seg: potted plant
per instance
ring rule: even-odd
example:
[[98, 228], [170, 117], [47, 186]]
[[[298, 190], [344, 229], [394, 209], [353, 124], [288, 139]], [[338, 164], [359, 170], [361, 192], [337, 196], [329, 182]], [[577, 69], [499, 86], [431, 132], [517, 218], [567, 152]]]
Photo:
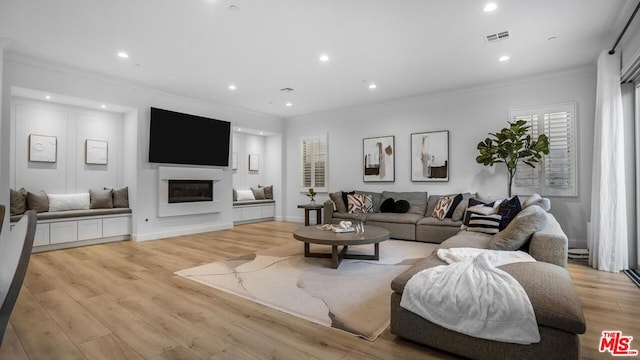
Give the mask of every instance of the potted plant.
[[548, 137], [544, 134], [540, 135], [534, 140], [529, 132], [530, 127], [525, 120], [519, 120], [514, 122], [508, 122], [509, 126], [494, 134], [488, 133], [493, 137], [488, 137], [483, 141], [477, 144], [477, 148], [480, 153], [476, 158], [477, 163], [487, 166], [492, 166], [497, 163], [505, 163], [508, 173], [508, 196], [511, 197], [512, 191], [512, 182], [517, 170], [518, 163], [521, 161], [525, 164], [533, 168], [541, 159], [543, 155], [549, 154], [549, 142]]
[[309, 188], [307, 193], [305, 195], [310, 198], [310, 202], [311, 204], [315, 204], [315, 197], [317, 194], [313, 188]]

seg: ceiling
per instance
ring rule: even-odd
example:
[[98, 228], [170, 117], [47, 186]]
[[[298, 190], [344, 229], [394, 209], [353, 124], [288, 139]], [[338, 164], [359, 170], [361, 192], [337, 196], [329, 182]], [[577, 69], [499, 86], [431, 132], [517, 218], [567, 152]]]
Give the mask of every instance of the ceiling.
[[[594, 63], [599, 52], [611, 46], [629, 16], [635, 0], [494, 0], [499, 8], [489, 14], [482, 10], [487, 1], [475, 0], [436, 1], [432, 0], [128, 0], [0, 0], [0, 37], [11, 42], [6, 50], [96, 72], [137, 84], [217, 104], [231, 105], [284, 118], [485, 84]], [[485, 43], [485, 35], [509, 30], [510, 38], [493, 44]], [[125, 60], [116, 55], [124, 50], [131, 56]], [[328, 54], [330, 61], [320, 62], [320, 54]], [[501, 55], [511, 56], [507, 62], [497, 61]], [[288, 87], [295, 90], [288, 93], [279, 90]], [[375, 83], [377, 88], [369, 89], [370, 83]], [[232, 83], [238, 89], [228, 90]]]

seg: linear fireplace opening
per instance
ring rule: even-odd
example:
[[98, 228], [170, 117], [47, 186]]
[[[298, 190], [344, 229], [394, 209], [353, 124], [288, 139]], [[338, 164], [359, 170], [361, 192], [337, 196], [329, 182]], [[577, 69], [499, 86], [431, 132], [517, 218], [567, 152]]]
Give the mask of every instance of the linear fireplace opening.
[[205, 201], [213, 201], [213, 180], [168, 180], [168, 203], [200, 202]]

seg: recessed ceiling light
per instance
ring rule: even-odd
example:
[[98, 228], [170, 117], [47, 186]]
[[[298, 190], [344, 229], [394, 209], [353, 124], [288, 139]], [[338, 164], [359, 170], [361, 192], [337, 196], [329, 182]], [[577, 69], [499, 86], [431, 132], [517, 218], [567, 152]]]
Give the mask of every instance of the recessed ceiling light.
[[264, 135], [264, 132], [260, 132], [260, 135]]
[[291, 102], [287, 102], [285, 105], [288, 107], [291, 107], [293, 104]]
[[319, 59], [322, 62], [328, 62], [330, 58], [329, 57], [327, 54], [322, 54]]
[[483, 10], [485, 12], [491, 12], [497, 9], [497, 4], [493, 2], [490, 2], [484, 5]]
[[45, 98], [45, 99], [50, 100], [51, 98], [51, 96], [50, 95], [46, 95]]
[[238, 128], [238, 131], [241, 132], [242, 130], [242, 128]]
[[127, 59], [128, 57], [129, 59], [129, 56], [127, 52], [121, 51], [116, 54], [121, 58]]
[[237, 89], [237, 88], [236, 86], [232, 84], [233, 85], [229, 85], [228, 88], [228, 89], [233, 91]]
[[377, 87], [377, 85], [373, 83], [372, 83], [367, 87], [370, 89], [376, 89]]
[[101, 108], [103, 109], [106, 109], [107, 107], [107, 106], [103, 104], [102, 106], [101, 104]]
[[227, 8], [231, 11], [239, 11], [239, 7], [236, 5], [231, 5]]
[[508, 61], [511, 58], [507, 55], [502, 55], [504, 56], [501, 56], [498, 60], [502, 62]]

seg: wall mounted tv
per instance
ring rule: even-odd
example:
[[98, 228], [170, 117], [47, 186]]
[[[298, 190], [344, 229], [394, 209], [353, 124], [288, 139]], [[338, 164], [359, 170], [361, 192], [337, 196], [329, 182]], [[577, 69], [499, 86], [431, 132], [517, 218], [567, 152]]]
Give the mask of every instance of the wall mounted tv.
[[230, 122], [192, 115], [151, 107], [150, 118], [149, 163], [156, 163], [181, 164], [220, 166], [228, 166], [229, 160], [230, 134]]

